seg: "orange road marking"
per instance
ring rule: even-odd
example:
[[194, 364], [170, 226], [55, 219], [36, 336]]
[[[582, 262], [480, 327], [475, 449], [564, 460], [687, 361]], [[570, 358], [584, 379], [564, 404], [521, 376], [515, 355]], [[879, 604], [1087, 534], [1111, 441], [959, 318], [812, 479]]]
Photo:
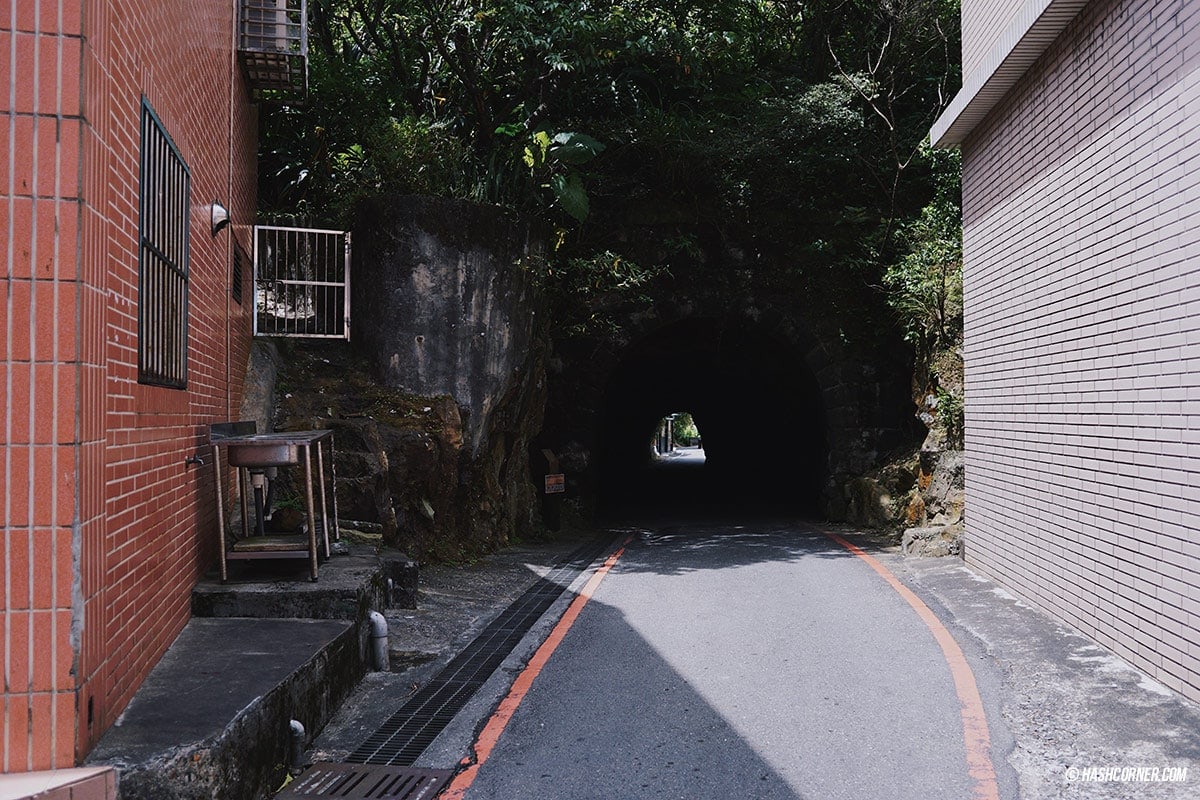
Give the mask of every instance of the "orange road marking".
[[990, 736], [986, 715], [973, 672], [957, 642], [929, 607], [914, 593], [896, 578], [886, 566], [857, 546], [837, 534], [826, 532], [827, 536], [864, 561], [892, 587], [914, 610], [930, 631], [941, 648], [953, 679], [960, 706], [969, 775], [974, 782], [972, 797], [976, 800], [998, 800], [999, 794], [994, 767], [990, 755]]
[[633, 540], [631, 535], [610, 555], [585, 584], [528, 663], [515, 680], [510, 690], [482, 729], [474, 745], [475, 760], [463, 759], [466, 767], [438, 797], [442, 800], [461, 800], [476, 778], [479, 769], [489, 758], [505, 728], [536, 679], [604, 578], [623, 554], [626, 547]]

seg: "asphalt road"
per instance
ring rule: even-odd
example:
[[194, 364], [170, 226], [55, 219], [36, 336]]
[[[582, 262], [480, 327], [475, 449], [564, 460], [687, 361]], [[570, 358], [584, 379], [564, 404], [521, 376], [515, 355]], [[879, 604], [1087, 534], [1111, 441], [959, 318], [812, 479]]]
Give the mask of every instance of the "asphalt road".
[[[970, 774], [959, 695], [948, 661], [926, 622], [870, 565], [818, 531], [799, 526], [749, 525], [664, 528], [632, 541], [544, 667], [464, 795], [471, 800], [687, 798], [727, 798], [945, 800], [978, 797], [980, 782]], [[991, 661], [968, 645], [963, 650], [982, 699], [992, 742], [984, 754], [995, 764], [994, 797], [1017, 798], [1017, 778], [1003, 758], [1012, 741], [1004, 727]]]

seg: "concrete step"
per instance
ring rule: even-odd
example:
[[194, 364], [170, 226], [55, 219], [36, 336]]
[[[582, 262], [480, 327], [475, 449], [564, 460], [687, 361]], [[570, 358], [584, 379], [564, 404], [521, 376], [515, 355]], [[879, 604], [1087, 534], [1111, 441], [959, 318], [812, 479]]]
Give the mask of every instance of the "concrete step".
[[282, 785], [289, 757], [291, 719], [304, 725], [306, 747], [363, 677], [370, 659], [368, 614], [395, 605], [416, 604], [417, 565], [399, 552], [378, 553], [375, 544], [341, 542], [333, 556], [321, 564], [319, 581], [309, 581], [307, 562], [239, 562], [224, 585], [214, 575], [193, 589], [191, 620], [135, 695], [129, 706], [88, 757], [87, 764], [115, 767], [119, 772], [120, 800], [259, 800]]
[[190, 621], [138, 691], [130, 705], [87, 758], [88, 766], [112, 766], [120, 772], [119, 791], [120, 800], [193, 800], [218, 797], [224, 800], [255, 800], [282, 785], [288, 761], [290, 720], [301, 721], [309, 738], [319, 731], [366, 672], [366, 627], [353, 620], [195, 618]]
[[411, 607], [415, 605], [418, 575], [416, 563], [398, 551], [379, 555], [374, 546], [342, 542], [331, 558], [321, 563], [318, 582], [309, 581], [307, 561], [271, 561], [237, 562], [231, 564], [230, 579], [224, 584], [214, 574], [201, 581], [193, 590], [191, 608], [193, 617], [245, 617], [268, 618], [345, 619], [364, 620], [369, 610], [381, 610], [389, 606]]

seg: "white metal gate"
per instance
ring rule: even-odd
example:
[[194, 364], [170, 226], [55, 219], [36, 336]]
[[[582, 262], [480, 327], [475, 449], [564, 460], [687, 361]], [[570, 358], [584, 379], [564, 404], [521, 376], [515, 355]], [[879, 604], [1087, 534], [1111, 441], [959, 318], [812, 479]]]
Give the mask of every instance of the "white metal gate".
[[255, 315], [254, 332], [255, 336], [282, 336], [350, 339], [350, 233], [343, 231], [271, 226], [256, 226], [254, 252]]

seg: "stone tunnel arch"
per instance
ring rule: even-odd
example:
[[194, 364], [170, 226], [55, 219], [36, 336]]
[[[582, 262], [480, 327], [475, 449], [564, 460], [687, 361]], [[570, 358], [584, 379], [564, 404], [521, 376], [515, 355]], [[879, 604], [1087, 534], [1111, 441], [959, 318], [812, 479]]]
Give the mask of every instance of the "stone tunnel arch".
[[[596, 417], [594, 447], [597, 505], [602, 512], [617, 513], [686, 506], [707, 511], [787, 511], [812, 516], [826, 516], [839, 474], [856, 471], [875, 455], [862, 451], [880, 439], [879, 419], [863, 419], [863, 398], [880, 394], [869, 372], [850, 362], [837, 348], [827, 347], [792, 317], [784, 314], [691, 314], [669, 319], [659, 317], [628, 340], [608, 371]], [[655, 469], [649, 444], [656, 424], [665, 414], [684, 410], [691, 412], [703, 434], [706, 460], [701, 469]]]
[[[741, 512], [750, 504], [782, 500], [811, 512], [820, 499], [824, 515], [836, 519], [847, 488], [892, 449], [918, 441], [910, 394], [911, 356], [877, 296], [831, 298], [830, 289], [800, 295], [772, 284], [770, 274], [712, 262], [680, 279], [669, 273], [631, 296], [593, 297], [583, 321], [556, 328], [560, 322], [532, 271], [521, 266], [545, 251], [538, 235], [499, 209], [443, 199], [389, 196], [363, 204], [356, 227], [354, 312], [358, 350], [385, 386], [414, 395], [453, 398], [444, 416], [445, 454], [458, 478], [412, 488], [402, 470], [387, 470], [402, 479], [370, 501], [411, 528], [412, 537], [454, 529], [462, 542], [500, 541], [531, 524], [545, 473], [565, 472], [567, 497], [584, 514], [613, 497], [611, 481], [646, 456], [649, 428], [663, 414], [681, 409], [694, 412], [706, 438], [706, 472], [730, 476], [714, 487]], [[777, 408], [782, 430], [755, 436]], [[544, 508], [559, 509], [561, 499], [544, 496]]]
[[[912, 415], [911, 355], [904, 343], [865, 316], [853, 330], [842, 330], [831, 314], [788, 298], [742, 290], [722, 293], [677, 291], [650, 307], [617, 315], [612, 334], [556, 342], [550, 364], [546, 422], [536, 446], [561, 454], [569, 492], [606, 516], [637, 516], [639, 511], [665, 510], [663, 484], [682, 484], [676, 498], [700, 498], [695, 507], [739, 514], [783, 511], [837, 520], [846, 518], [849, 488], [886, 456], [920, 442], [921, 428]], [[706, 459], [702, 477], [685, 483], [683, 475], [667, 477], [646, 472], [652, 430], [664, 413], [692, 411], [704, 437]], [[785, 424], [761, 439], [746, 440], [745, 431], [770, 423], [773, 408]]]

